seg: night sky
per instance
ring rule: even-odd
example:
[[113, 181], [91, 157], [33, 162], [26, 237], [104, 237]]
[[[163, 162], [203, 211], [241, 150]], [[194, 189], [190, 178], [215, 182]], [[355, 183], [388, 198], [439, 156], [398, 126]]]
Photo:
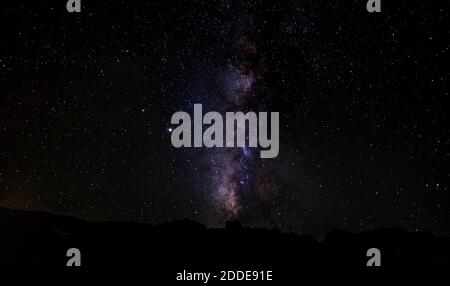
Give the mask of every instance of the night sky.
[[[68, 14], [65, 1], [8, 1], [2, 4], [0, 54], [0, 207], [40, 210], [98, 221], [141, 221], [155, 223], [184, 218], [194, 219], [211, 227], [223, 226], [226, 221], [238, 219], [246, 226], [272, 228], [321, 236], [334, 227], [356, 232], [383, 227], [400, 227], [410, 230], [429, 230], [442, 235], [450, 235], [450, 116], [448, 87], [449, 15], [445, 7], [431, 1], [382, 1], [382, 13], [367, 13], [365, 1], [230, 1], [82, 1], [82, 12]], [[280, 153], [275, 159], [261, 159], [256, 148], [176, 148], [171, 145], [171, 116], [178, 111], [193, 112], [194, 103], [202, 103], [204, 111], [263, 111], [280, 113]]]

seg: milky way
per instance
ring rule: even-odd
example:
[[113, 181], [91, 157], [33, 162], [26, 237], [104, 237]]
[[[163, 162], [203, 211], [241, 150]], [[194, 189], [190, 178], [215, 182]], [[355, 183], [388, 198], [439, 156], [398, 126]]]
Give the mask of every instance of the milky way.
[[[69, 15], [61, 1], [18, 1], [6, 2], [0, 20], [7, 29], [2, 34], [0, 64], [0, 142], [0, 206], [43, 210], [93, 220], [120, 220], [156, 223], [185, 218], [193, 219], [209, 226], [222, 226], [227, 219], [239, 219], [243, 225], [254, 227], [275, 227], [287, 231], [310, 233], [320, 236], [335, 227], [356, 231], [393, 226], [411, 230], [428, 229], [436, 233], [449, 234], [450, 142], [448, 102], [448, 47], [447, 10], [432, 1], [389, 1], [380, 13], [367, 13], [364, 1], [289, 0], [285, 1], [222, 0], [212, 1], [84, 1], [83, 12]], [[279, 155], [272, 159], [260, 159], [258, 148], [174, 148], [170, 141], [171, 116], [178, 111], [192, 112], [195, 103], [202, 103], [204, 112], [280, 112]]]
[[[233, 32], [233, 50], [227, 61], [228, 65], [224, 68], [220, 78], [224, 83], [223, 87], [225, 99], [225, 104], [219, 107], [221, 111], [244, 111], [249, 109], [248, 101], [250, 97], [258, 97], [258, 90], [253, 87], [257, 82], [263, 80], [262, 69], [262, 63], [259, 57], [256, 44], [249, 38], [253, 32], [250, 21], [252, 17], [238, 10], [243, 8], [238, 5], [235, 17], [233, 23], [234, 27]], [[255, 171], [251, 169], [250, 165], [259, 164], [258, 160], [249, 147], [241, 148], [228, 148], [223, 151], [217, 151], [212, 157], [213, 179], [212, 186], [214, 194], [214, 203], [220, 221], [225, 221], [235, 219], [239, 219], [240, 215], [243, 211], [243, 201], [248, 193], [255, 193], [256, 183]], [[248, 133], [245, 138], [248, 139]]]

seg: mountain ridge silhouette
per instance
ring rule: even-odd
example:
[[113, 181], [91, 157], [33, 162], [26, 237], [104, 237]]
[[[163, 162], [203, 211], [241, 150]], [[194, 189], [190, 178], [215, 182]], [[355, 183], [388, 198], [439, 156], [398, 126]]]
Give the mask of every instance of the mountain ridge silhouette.
[[284, 233], [277, 229], [251, 228], [244, 227], [237, 221], [228, 222], [224, 228], [209, 228], [193, 220], [183, 219], [154, 225], [146, 223], [130, 222], [91, 222], [69, 216], [52, 214], [40, 211], [25, 211], [0, 208], [0, 267], [12, 269], [33, 267], [66, 271], [67, 249], [72, 248], [80, 249], [82, 261], [81, 271], [107, 270], [112, 269], [151, 272], [162, 277], [173, 277], [177, 271], [185, 269], [198, 269], [202, 271], [237, 270], [256, 269], [277, 271], [287, 277], [299, 269], [348, 269], [359, 271], [366, 271], [374, 268], [366, 266], [368, 258], [366, 253], [369, 248], [380, 248], [382, 269], [407, 269], [420, 267], [433, 268], [448, 268], [450, 264], [450, 237], [439, 237], [428, 231], [409, 232], [400, 228], [387, 228], [355, 233], [334, 228], [320, 241], [310, 235], [300, 235], [292, 233]]

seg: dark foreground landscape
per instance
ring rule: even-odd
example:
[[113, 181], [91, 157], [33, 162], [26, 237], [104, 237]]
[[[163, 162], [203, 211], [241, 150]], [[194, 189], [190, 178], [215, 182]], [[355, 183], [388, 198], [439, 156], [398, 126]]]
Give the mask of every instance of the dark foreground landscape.
[[[450, 269], [450, 237], [438, 237], [429, 232], [410, 232], [400, 229], [383, 229], [355, 234], [335, 229], [331, 230], [323, 240], [319, 241], [311, 236], [282, 233], [275, 229], [258, 229], [241, 227], [240, 222], [229, 222], [224, 229], [208, 229], [201, 224], [187, 219], [154, 225], [139, 223], [121, 222], [103, 223], [89, 222], [65, 216], [53, 215], [48, 213], [21, 211], [0, 208], [0, 265], [5, 269], [29, 269], [34, 268], [55, 270], [65, 272], [92, 272], [110, 270], [111, 276], [125, 271], [140, 272], [153, 279], [162, 279], [168, 282], [176, 280], [176, 274], [184, 271], [205, 272], [210, 271], [220, 276], [220, 270], [272, 270], [274, 280], [297, 278], [311, 270], [343, 270], [348, 273], [358, 271], [369, 273], [397, 272], [418, 267], [432, 269]], [[66, 253], [69, 248], [78, 248], [81, 253], [81, 267], [66, 267]], [[381, 250], [381, 267], [367, 267], [367, 250], [374, 247]]]

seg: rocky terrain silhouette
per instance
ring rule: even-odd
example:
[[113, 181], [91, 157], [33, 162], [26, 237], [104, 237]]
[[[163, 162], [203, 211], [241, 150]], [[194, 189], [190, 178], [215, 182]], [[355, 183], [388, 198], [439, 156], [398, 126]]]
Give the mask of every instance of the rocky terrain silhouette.
[[32, 211], [22, 211], [0, 208], [0, 265], [4, 268], [26, 268], [35, 267], [66, 271], [66, 251], [70, 248], [77, 248], [81, 251], [82, 265], [77, 271], [118, 270], [144, 271], [152, 275], [164, 277], [173, 277], [175, 273], [186, 269], [202, 271], [235, 270], [273, 270], [275, 274], [286, 277], [302, 270], [337, 269], [368, 271], [378, 267], [366, 267], [369, 258], [365, 255], [369, 248], [375, 247], [381, 250], [381, 266], [377, 269], [408, 269], [419, 267], [446, 269], [450, 264], [450, 238], [436, 236], [429, 232], [409, 232], [396, 228], [375, 230], [356, 234], [336, 229], [331, 230], [321, 242], [310, 236], [283, 233], [275, 229], [259, 229], [242, 227], [238, 221], [228, 222], [225, 228], [209, 229], [203, 225], [191, 220], [180, 220], [154, 225], [143, 223], [121, 222], [89, 222], [71, 217]]

